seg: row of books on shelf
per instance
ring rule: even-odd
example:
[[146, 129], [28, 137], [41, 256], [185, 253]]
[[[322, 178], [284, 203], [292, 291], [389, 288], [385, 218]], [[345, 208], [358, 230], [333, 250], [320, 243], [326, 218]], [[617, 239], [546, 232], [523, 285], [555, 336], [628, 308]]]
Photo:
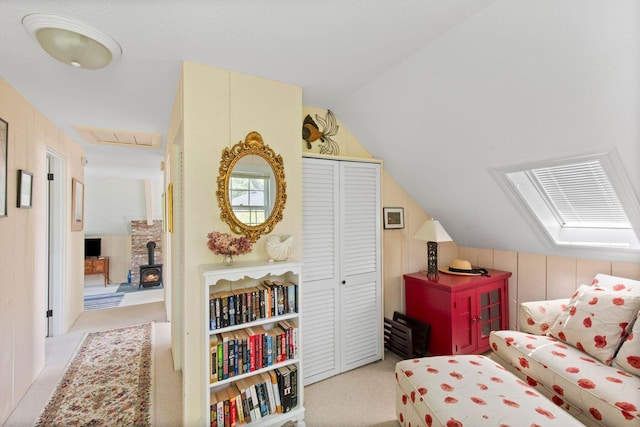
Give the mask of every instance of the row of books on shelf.
[[297, 312], [297, 285], [290, 282], [265, 280], [261, 285], [237, 290], [217, 292], [209, 295], [210, 330], [214, 330], [237, 325], [254, 321], [258, 319], [267, 318], [285, 314]]
[[211, 427], [226, 427], [258, 421], [271, 414], [286, 413], [295, 408], [298, 403], [298, 372], [295, 364], [282, 367], [250, 377], [237, 380], [228, 387], [211, 393], [210, 408]]
[[263, 325], [258, 325], [241, 329], [210, 335], [210, 379], [211, 383], [231, 378], [235, 376], [260, 369], [298, 357], [298, 328], [296, 324], [287, 320], [281, 320], [267, 331]]

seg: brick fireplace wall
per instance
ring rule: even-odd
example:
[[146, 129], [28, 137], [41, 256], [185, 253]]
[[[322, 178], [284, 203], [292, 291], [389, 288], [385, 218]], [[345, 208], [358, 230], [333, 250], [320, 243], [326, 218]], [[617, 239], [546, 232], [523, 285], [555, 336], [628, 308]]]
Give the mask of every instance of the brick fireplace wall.
[[132, 284], [138, 285], [140, 278], [140, 265], [148, 265], [148, 254], [147, 243], [151, 241], [155, 242], [156, 246], [154, 252], [154, 264], [163, 264], [162, 231], [162, 220], [156, 220], [152, 225], [148, 225], [146, 221], [131, 221], [131, 262]]

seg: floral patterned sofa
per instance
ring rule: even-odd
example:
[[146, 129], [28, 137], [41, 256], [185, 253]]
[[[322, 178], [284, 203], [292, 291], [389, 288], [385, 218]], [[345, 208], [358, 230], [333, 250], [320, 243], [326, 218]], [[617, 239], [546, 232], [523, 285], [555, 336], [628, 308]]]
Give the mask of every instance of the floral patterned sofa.
[[597, 274], [591, 285], [581, 285], [569, 299], [522, 303], [519, 309], [520, 331], [495, 331], [491, 333], [492, 359], [507, 368], [587, 426], [640, 426], [640, 320], [638, 320], [640, 307], [640, 281], [601, 274]]
[[396, 413], [397, 419], [402, 427], [475, 427], [544, 426], [579, 427], [581, 423], [548, 400], [532, 387], [484, 355], [450, 355], [403, 360], [397, 363], [395, 370], [396, 386]]

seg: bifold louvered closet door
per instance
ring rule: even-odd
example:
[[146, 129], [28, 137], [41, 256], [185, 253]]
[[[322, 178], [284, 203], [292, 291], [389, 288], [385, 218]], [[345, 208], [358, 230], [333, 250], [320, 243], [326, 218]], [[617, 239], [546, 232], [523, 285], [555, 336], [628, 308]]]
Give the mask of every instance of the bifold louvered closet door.
[[382, 358], [382, 308], [380, 204], [380, 164], [373, 163], [303, 158], [303, 269], [304, 285], [301, 290], [304, 309], [302, 316], [303, 328], [302, 338], [304, 371], [304, 386], [372, 362]]

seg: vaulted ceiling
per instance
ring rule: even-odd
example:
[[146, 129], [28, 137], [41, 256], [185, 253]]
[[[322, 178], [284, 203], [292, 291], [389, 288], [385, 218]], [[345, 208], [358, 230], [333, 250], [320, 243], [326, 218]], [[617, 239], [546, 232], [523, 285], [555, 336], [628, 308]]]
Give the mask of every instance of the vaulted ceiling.
[[[430, 214], [439, 219], [459, 245], [541, 253], [550, 253], [492, 178], [489, 169], [510, 164], [609, 149], [618, 151], [637, 198], [640, 190], [640, 5], [636, 0], [379, 0], [182, 0], [99, 1], [95, 0], [3, 0], [0, 4], [0, 75], [58, 127], [85, 147], [89, 163], [87, 171], [129, 170], [131, 174], [157, 173], [163, 150], [87, 144], [74, 125], [158, 134], [164, 141], [183, 59], [302, 86], [304, 104], [332, 110], [370, 152], [384, 161], [386, 171]], [[59, 14], [81, 20], [113, 37], [122, 47], [123, 55], [107, 68], [95, 71], [73, 69], [48, 57], [21, 26], [22, 17], [35, 12]]]

